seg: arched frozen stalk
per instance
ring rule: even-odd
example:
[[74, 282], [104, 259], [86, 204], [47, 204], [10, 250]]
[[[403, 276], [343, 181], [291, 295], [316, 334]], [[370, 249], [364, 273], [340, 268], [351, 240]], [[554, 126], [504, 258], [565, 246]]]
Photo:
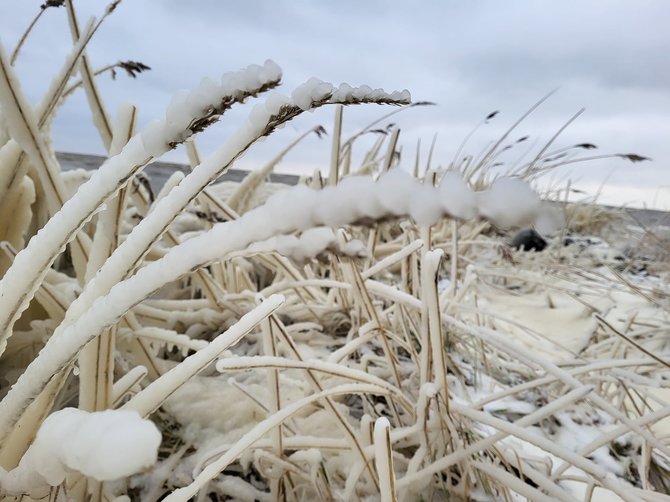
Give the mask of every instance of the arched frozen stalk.
[[[248, 212], [238, 220], [217, 224], [208, 232], [187, 241], [172, 249], [162, 258], [145, 266], [133, 276], [112, 287], [107, 295], [99, 298], [69, 325], [57, 330], [45, 347], [22, 375], [0, 404], [0, 431], [11, 425], [32, 398], [55, 372], [75, 356], [81, 345], [100, 333], [107, 326], [111, 325], [128, 310], [165, 284], [230, 252], [242, 249], [254, 242], [267, 239], [278, 233], [307, 229], [326, 222], [318, 220], [327, 219], [330, 225], [344, 225], [366, 219], [367, 215], [360, 211], [365, 204], [355, 205], [357, 198], [344, 187], [329, 187], [330, 195], [322, 197], [320, 192], [299, 186], [274, 194], [265, 205]], [[388, 183], [370, 181], [359, 186], [359, 198], [376, 198], [395, 208], [394, 215], [408, 210], [406, 202], [388, 192]], [[439, 191], [425, 192], [425, 187], [409, 176], [392, 171], [385, 176], [404, 177], [405, 183], [401, 183], [403, 196], [412, 197], [420, 190], [422, 196], [439, 197]], [[341, 212], [343, 198], [353, 205], [355, 209]], [[161, 202], [169, 204], [177, 188]], [[123, 251], [120, 247], [114, 255], [121, 256]], [[512, 213], [506, 208], [508, 220]], [[480, 200], [488, 201], [483, 194]], [[151, 214], [159, 214], [157, 209]]]
[[[213, 260], [214, 256], [202, 255], [202, 249], [191, 251], [194, 239], [177, 247], [196, 261], [192, 263], [177, 256], [178, 266], [166, 265], [179, 275], [161, 272], [151, 281], [143, 282], [139, 289], [130, 284], [134, 294], [122, 293], [118, 300], [105, 301], [97, 300], [98, 307], [110, 314], [94, 319], [87, 315], [95, 311], [92, 302], [101, 295], [110, 291], [111, 286], [123, 279], [141, 257], [156, 235], [160, 235], [170, 222], [220, 170], [231, 162], [252, 143], [289, 119], [303, 112], [286, 97], [276, 94], [252, 110], [249, 121], [216, 152], [188, 176], [138, 225], [122, 245], [117, 249], [85, 290], [69, 309], [66, 321], [58, 328], [39, 357], [35, 360], [0, 404], [0, 436], [4, 419], [13, 422], [29, 400], [52, 375], [51, 369], [59, 367], [76, 355], [77, 345], [65, 345], [58, 351], [58, 339], [71, 329], [77, 330], [84, 326], [89, 340], [100, 333], [89, 324], [101, 322], [101, 329], [113, 323], [118, 317], [162, 285], [207, 261]], [[284, 230], [307, 229], [314, 225], [306, 216], [318, 197], [307, 189], [310, 206], [300, 196], [279, 212], [279, 219], [271, 215], [282, 203], [282, 194], [266, 207], [270, 218], [266, 214], [253, 211], [238, 220], [231, 222], [226, 235], [232, 238], [230, 246], [209, 249], [220, 256], [226, 252], [242, 249], [253, 242], [269, 238]], [[147, 155], [144, 143], [151, 144], [152, 153], [158, 153], [159, 143], [165, 148], [165, 134], [156, 124], [130, 141], [126, 148], [132, 148], [141, 155]], [[309, 95], [314, 106], [327, 105], [332, 88], [315, 79], [297, 88], [293, 95], [300, 100]], [[401, 101], [397, 102], [390, 97], [394, 95], [375, 91], [374, 101], [356, 88], [346, 93], [337, 92], [346, 103], [371, 102], [401, 104], [406, 102], [407, 95], [400, 92]], [[234, 90], [242, 78], [244, 85], [257, 82], [243, 73], [223, 79], [222, 87]], [[108, 169], [97, 173], [77, 193], [83, 193], [89, 183], [105, 175], [111, 176]], [[67, 204], [49, 223], [57, 220], [64, 225]], [[188, 107], [189, 100], [181, 96], [171, 107]], [[22, 271], [28, 274], [27, 264], [17, 265], [18, 255], [14, 265], [14, 272]], [[49, 364], [38, 366], [37, 361], [40, 357], [49, 360]], [[5, 299], [0, 297], [0, 313]], [[188, 115], [172, 112], [175, 117]], [[0, 283], [0, 292], [5, 283], [4, 279]], [[296, 227], [295, 218], [302, 219]], [[161, 283], [161, 277], [171, 278]], [[291, 212], [284, 218], [286, 208]], [[159, 260], [154, 265], [167, 262]], [[25, 260], [30, 254], [24, 253]]]
[[397, 502], [395, 484], [395, 478], [390, 437], [390, 424], [387, 418], [382, 417], [376, 420], [374, 428], [374, 437], [375, 465], [379, 479], [381, 502]]
[[204, 369], [207, 365], [213, 361], [225, 350], [236, 343], [243, 336], [275, 311], [284, 301], [284, 297], [280, 295], [273, 295], [245, 315], [241, 319], [225, 332], [217, 337], [205, 347], [188, 357], [184, 361], [165, 373], [132, 398], [124, 405], [123, 409], [136, 411], [143, 416], [147, 416], [157, 409], [176, 389], [193, 376]]
[[[90, 307], [91, 303], [98, 297], [107, 293], [112, 286], [127, 277], [151, 246], [179, 213], [213, 180], [219, 177], [232, 162], [256, 141], [287, 121], [309, 109], [333, 103], [331, 94], [336, 95], [345, 103], [350, 104], [373, 102], [383, 104], [405, 104], [410, 100], [407, 92], [386, 93], [381, 90], [374, 90], [373, 98], [347, 85], [348, 92], [334, 91], [331, 84], [312, 78], [295, 89], [291, 99], [278, 93], [270, 94], [265, 103], [256, 105], [251, 111], [248, 122], [235, 133], [215, 152], [192, 171], [165, 199], [158, 202], [150, 214], [136, 226], [123, 244], [113, 254], [68, 310], [64, 324], [56, 331], [55, 336]], [[249, 243], [269, 238], [282, 232], [283, 224], [275, 220], [275, 227], [270, 229], [260, 238], [252, 237]], [[178, 109], [189, 104], [189, 100], [181, 97], [170, 107]], [[313, 200], [316, 192], [296, 187], [297, 192]], [[286, 233], [294, 230], [289, 219]], [[150, 142], [154, 142], [151, 132], [147, 132]], [[170, 116], [180, 116], [175, 111]], [[205, 81], [207, 88], [210, 84]]]
[[209, 80], [187, 95], [183, 95], [169, 106], [165, 119], [154, 121], [146, 130], [132, 138], [119, 154], [107, 160], [80, 188], [30, 241], [18, 255], [0, 283], [0, 355], [4, 350], [13, 324], [27, 306], [48, 269], [58, 255], [101, 205], [126, 184], [129, 179], [155, 158], [168, 151], [172, 146], [204, 128], [235, 103], [278, 85], [281, 78], [281, 69], [269, 59], [263, 66], [254, 65], [237, 72], [224, 74], [220, 84], [212, 85]]

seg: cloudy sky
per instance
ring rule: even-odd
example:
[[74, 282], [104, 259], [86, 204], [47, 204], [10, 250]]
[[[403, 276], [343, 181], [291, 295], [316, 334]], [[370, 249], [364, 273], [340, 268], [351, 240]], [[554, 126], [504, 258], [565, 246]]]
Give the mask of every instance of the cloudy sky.
[[[260, 1], [180, 0], [124, 0], [95, 37], [88, 52], [95, 68], [121, 60], [139, 60], [153, 69], [133, 80], [120, 73], [115, 80], [103, 75], [99, 84], [112, 114], [123, 100], [140, 106], [140, 126], [161, 115], [175, 90], [194, 87], [202, 77], [210, 77], [270, 58], [284, 68], [284, 93], [312, 75], [336, 83], [366, 84], [390, 90], [408, 88], [416, 100], [433, 100], [438, 106], [406, 110], [392, 119], [401, 127], [402, 162], [409, 167], [413, 162], [418, 138], [422, 140], [424, 160], [434, 135], [438, 134], [433, 165], [449, 164], [464, 136], [492, 110], [501, 113], [470, 140], [464, 151], [475, 154], [500, 135], [539, 98], [557, 88], [557, 92], [515, 131], [511, 138], [530, 135], [526, 148], [538, 149], [582, 106], [587, 110], [557, 140], [556, 147], [586, 142], [597, 144], [600, 153], [635, 153], [653, 158], [652, 162], [634, 164], [618, 159], [577, 164], [553, 173], [553, 182], [567, 182], [592, 193], [606, 181], [601, 201], [670, 209], [670, 35], [670, 2], [659, 0], [575, 0], [441, 1], [341, 0], [336, 2], [295, 0]], [[71, 46], [65, 9], [48, 9], [23, 49], [16, 65], [25, 92], [32, 102], [38, 102]], [[84, 153], [104, 153], [90, 118], [85, 99], [80, 91], [63, 106], [54, 125], [56, 149]], [[330, 129], [332, 110], [325, 108], [297, 120], [253, 149], [237, 164], [248, 169], [262, 164], [296, 136], [318, 122]], [[42, 2], [30, 0], [0, 0], [0, 41], [10, 52]], [[287, 157], [279, 169], [285, 172], [309, 172], [328, 169], [329, 141], [311, 137]], [[249, 112], [248, 106], [233, 111], [219, 124], [198, 138], [203, 155], [215, 149]], [[345, 132], [354, 132], [387, 111], [377, 106], [346, 108], [344, 119]], [[107, 2], [78, 1], [79, 20], [101, 15]], [[177, 149], [167, 159], [182, 161], [186, 154]], [[526, 150], [519, 148], [507, 160], [516, 161]]]

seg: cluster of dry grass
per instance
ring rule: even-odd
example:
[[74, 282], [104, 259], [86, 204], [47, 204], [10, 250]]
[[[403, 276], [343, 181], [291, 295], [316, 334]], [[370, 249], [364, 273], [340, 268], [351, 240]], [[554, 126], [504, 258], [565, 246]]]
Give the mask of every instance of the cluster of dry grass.
[[[371, 218], [335, 228], [334, 242], [300, 262], [270, 249], [226, 248], [214, 259], [204, 259], [140, 292], [140, 281], [194, 239], [241, 219], [266, 201], [268, 192], [286, 189], [266, 184], [266, 178], [283, 156], [309, 134], [326, 132], [320, 127], [307, 132], [237, 186], [207, 186], [256, 140], [303, 111], [286, 105], [223, 163], [200, 159], [193, 137], [234, 105], [280, 84], [273, 80], [205, 109], [169, 145], [184, 143], [195, 171], [184, 180], [176, 174], [155, 198], [139, 172], [153, 157], [136, 164], [126, 162], [136, 119], [134, 107], [111, 121], [84, 50], [99, 23], [80, 30], [71, 1], [66, 1], [75, 46], [43, 102], [33, 109], [24, 99], [10, 64], [16, 59], [1, 55], [2, 113], [11, 122], [10, 135], [0, 148], [1, 334], [0, 467], [9, 472], [17, 466], [47, 415], [69, 406], [91, 411], [132, 409], [156, 423], [163, 436], [157, 464], [134, 476], [107, 483], [71, 471], [60, 485], [19, 494], [4, 493], [4, 500], [208, 500], [208, 496], [225, 500], [519, 500], [667, 500], [670, 489], [669, 305], [667, 284], [657, 276], [633, 276], [610, 255], [594, 252], [589, 242], [564, 247], [559, 236], [542, 254], [512, 250], [489, 221], [446, 219], [424, 227], [407, 218]], [[100, 177], [100, 197], [83, 204], [90, 194], [60, 170], [48, 140], [50, 124], [63, 99], [80, 86], [88, 94], [95, 122], [111, 158], [100, 170], [121, 172], [117, 179]], [[302, 182], [316, 189], [337, 185], [353, 174], [375, 177], [400, 163], [398, 128], [383, 128], [391, 113], [348, 138], [343, 137], [343, 107], [327, 95], [310, 106], [336, 105], [329, 176], [317, 174]], [[447, 168], [462, 173], [472, 187], [483, 190], [494, 179], [499, 155], [526, 139], [508, 140], [518, 122], [489, 148], [477, 155], [460, 155], [442, 169], [416, 158], [413, 175], [427, 184], [437, 184]], [[531, 181], [563, 163], [594, 158], [575, 155], [594, 146], [588, 143], [551, 151], [555, 137], [530, 160], [508, 170]], [[572, 234], [592, 233], [612, 224], [612, 215], [596, 207], [566, 207]], [[358, 166], [351, 160], [357, 140], [369, 132], [378, 138]], [[406, 104], [392, 113], [425, 103], [407, 104], [400, 99], [363, 97], [352, 103]], [[366, 253], [343, 252], [355, 239], [365, 244]], [[129, 62], [118, 65], [133, 75], [148, 67]], [[159, 222], [137, 231], [137, 221]], [[118, 302], [121, 291], [139, 298]], [[67, 200], [82, 203], [68, 214]], [[190, 194], [179, 200], [177, 184]], [[48, 1], [43, 10], [62, 3]]]

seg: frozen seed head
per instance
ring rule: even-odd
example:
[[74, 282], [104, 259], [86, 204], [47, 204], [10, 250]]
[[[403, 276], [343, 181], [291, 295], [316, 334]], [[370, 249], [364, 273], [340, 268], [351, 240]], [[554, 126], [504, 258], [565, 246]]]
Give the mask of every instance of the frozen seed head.
[[260, 73], [262, 69], [262, 66], [254, 64], [247, 67], [243, 74], [245, 79], [245, 83], [244, 87], [247, 89], [251, 89], [260, 86], [261, 82], [261, 77]]
[[312, 107], [314, 102], [318, 102], [328, 98], [331, 94], [333, 88], [332, 84], [323, 81], [317, 78], [313, 77], [296, 88], [293, 92], [291, 96], [293, 103], [304, 111], [308, 110]]
[[254, 130], [259, 132], [263, 130], [266, 126], [269, 121], [272, 114], [268, 110], [264, 103], [259, 103], [254, 105], [248, 117], [249, 123]]
[[164, 121], [159, 119], [154, 119], [140, 134], [144, 148], [147, 154], [154, 157], [159, 157], [170, 149], [166, 132], [166, 126]]
[[265, 85], [281, 80], [282, 74], [281, 68], [269, 58], [262, 66], [258, 65], [251, 65], [239, 71], [225, 73], [221, 78], [221, 87], [225, 94], [233, 95], [234, 96], [239, 93], [245, 93], [253, 90]]
[[372, 90], [370, 86], [366, 85], [363, 85], [353, 89], [353, 97], [357, 99], [361, 99], [361, 100], [372, 95]]
[[180, 90], [174, 94], [166, 111], [165, 121], [166, 123], [166, 136], [171, 140], [179, 138], [182, 133], [187, 130], [188, 126], [193, 118], [188, 101], [189, 97], [193, 94], [187, 90]]
[[411, 102], [411, 94], [409, 90], [405, 89], [401, 91], [395, 91], [390, 94], [391, 99], [399, 101], [402, 101]]
[[216, 106], [226, 94], [221, 85], [210, 78], [203, 78], [195, 91], [190, 93], [187, 99], [187, 105], [189, 113], [192, 117], [198, 117], [203, 115]]
[[289, 97], [279, 92], [273, 91], [268, 96], [265, 103], [265, 107], [270, 115], [277, 115], [280, 111], [282, 107], [286, 106], [290, 106], [292, 103]]
[[363, 101], [376, 102], [386, 102], [390, 101], [409, 104], [411, 101], [411, 96], [408, 90], [396, 91], [389, 93], [380, 88], [372, 90], [369, 86], [365, 85], [358, 87], [353, 87], [346, 83], [341, 83], [333, 92], [331, 98], [331, 102], [342, 103], [350, 103]]
[[341, 83], [335, 90], [331, 98], [335, 102], [345, 102], [350, 100], [353, 92], [353, 87], [346, 83]]
[[282, 71], [281, 67], [272, 60], [268, 58], [264, 63], [262, 67], [258, 70], [262, 81], [268, 82], [281, 80], [282, 76]]
[[[281, 69], [272, 60], [268, 60], [262, 65], [251, 65], [240, 71], [227, 73], [222, 76], [220, 85], [210, 79], [203, 79], [194, 91], [181, 90], [174, 94], [166, 110], [164, 120], [156, 120], [140, 133], [147, 154], [158, 157], [168, 151], [174, 144], [186, 140], [194, 132], [188, 129], [194, 120], [202, 119], [209, 115], [223, 112], [224, 104], [230, 105], [231, 100], [241, 100], [281, 80]], [[251, 122], [255, 127], [262, 121], [264, 127], [269, 117], [263, 105], [263, 111], [251, 112], [257, 118]]]

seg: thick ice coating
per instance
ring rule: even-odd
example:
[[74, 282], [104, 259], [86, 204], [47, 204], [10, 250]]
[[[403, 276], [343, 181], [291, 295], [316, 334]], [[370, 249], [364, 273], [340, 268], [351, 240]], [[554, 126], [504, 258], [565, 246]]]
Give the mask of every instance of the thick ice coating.
[[316, 190], [300, 186], [278, 192], [267, 200], [266, 205], [249, 212], [245, 217], [259, 222], [259, 227], [270, 225], [281, 233], [306, 229], [314, 225], [338, 226], [390, 216], [410, 216], [417, 224], [425, 225], [435, 224], [442, 216], [469, 219], [479, 215], [502, 227], [519, 225], [533, 220], [540, 212], [540, 199], [526, 182], [517, 178], [498, 178], [488, 190], [474, 193], [460, 176], [453, 172], [446, 173], [438, 187], [423, 183], [402, 170], [394, 169], [383, 174], [375, 182], [371, 177], [357, 176], [344, 179], [339, 185]]
[[457, 218], [464, 219], [471, 219], [477, 215], [477, 202], [473, 192], [463, 178], [457, 173], [453, 171], [447, 171], [442, 177], [439, 186], [440, 198], [444, 208], [448, 213]]
[[217, 109], [227, 97], [233, 97], [239, 99], [250, 93], [255, 93], [259, 88], [281, 79], [281, 69], [272, 60], [268, 60], [262, 65], [251, 65], [240, 71], [227, 73], [222, 76], [221, 85], [210, 79], [203, 79], [198, 87], [191, 91], [186, 90], [178, 91], [172, 98], [166, 111], [164, 119], [157, 119], [148, 128], [141, 132], [141, 137], [146, 150], [150, 155], [157, 157], [169, 150], [169, 143], [183, 141], [191, 135], [188, 127], [192, 120], [205, 114], [210, 109]]
[[294, 104], [303, 110], [307, 110], [311, 108], [313, 102], [317, 102], [328, 98], [331, 94], [333, 90], [332, 84], [323, 81], [317, 78], [312, 77], [306, 82], [296, 88], [293, 92], [291, 97]]
[[518, 178], [508, 177], [502, 177], [495, 180], [489, 189], [476, 194], [479, 211], [480, 215], [490, 220], [498, 226], [505, 228], [533, 221], [540, 208], [540, 199], [527, 183]]
[[315, 257], [329, 249], [344, 255], [356, 257], [368, 257], [368, 249], [361, 241], [353, 240], [343, 245], [339, 244], [335, 235], [331, 228], [325, 227], [316, 227], [304, 232], [299, 237], [292, 235], [280, 235], [253, 244], [246, 250], [251, 253], [276, 251], [285, 256], [289, 256], [299, 262]]
[[7, 492], [22, 493], [48, 486], [56, 486], [62, 483], [68, 473], [76, 471], [100, 481], [108, 481], [132, 475], [156, 463], [161, 434], [152, 421], [141, 418], [137, 411], [111, 410], [91, 413], [73, 408], [67, 408], [51, 414], [42, 424], [33, 443], [21, 460], [17, 468], [1, 474], [0, 484]]

